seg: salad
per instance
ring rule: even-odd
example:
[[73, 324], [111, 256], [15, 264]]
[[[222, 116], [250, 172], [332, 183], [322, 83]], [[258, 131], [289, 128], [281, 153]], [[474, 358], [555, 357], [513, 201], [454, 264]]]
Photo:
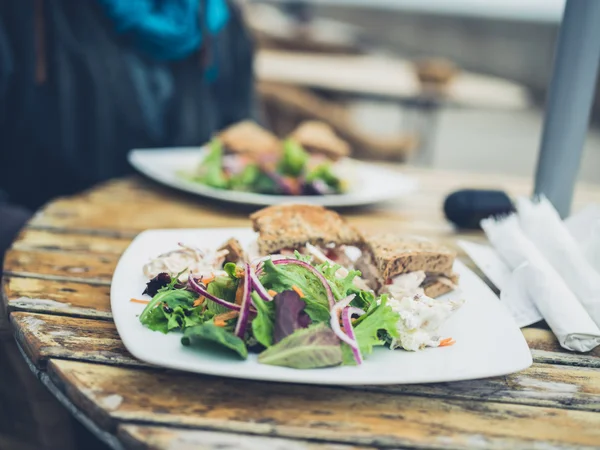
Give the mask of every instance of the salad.
[[227, 262], [227, 251], [220, 250], [211, 252], [180, 244], [180, 248], [154, 258], [142, 268], [148, 281], [143, 292], [149, 300], [134, 299], [130, 301], [147, 304], [138, 318], [143, 325], [156, 332], [181, 334], [181, 345], [196, 347], [216, 347], [244, 360], [251, 353], [255, 353], [259, 363], [298, 369], [312, 369], [345, 365], [362, 365], [377, 346], [415, 351], [427, 347], [444, 347], [455, 343], [450, 337], [443, 338], [437, 334], [437, 328], [461, 303], [427, 297], [417, 282], [406, 282], [401, 294], [389, 292], [378, 295], [368, 288], [359, 271], [324, 258], [316, 258], [314, 250], [303, 255], [297, 251], [292, 255], [275, 254], [256, 258], [249, 262]]
[[340, 145], [341, 141], [326, 124], [309, 122], [303, 124], [288, 137], [282, 141], [255, 123], [246, 121], [236, 124], [217, 135], [207, 146], [206, 155], [194, 171], [180, 174], [187, 180], [220, 189], [275, 195], [323, 195], [340, 194], [347, 191], [347, 182], [342, 175], [342, 167], [339, 163], [340, 159], [345, 158], [349, 152], [347, 144]]

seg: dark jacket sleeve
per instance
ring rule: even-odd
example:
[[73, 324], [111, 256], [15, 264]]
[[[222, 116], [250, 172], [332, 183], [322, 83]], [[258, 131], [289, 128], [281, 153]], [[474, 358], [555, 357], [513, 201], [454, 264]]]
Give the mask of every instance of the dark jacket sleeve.
[[258, 120], [255, 92], [255, 80], [253, 66], [255, 47], [253, 39], [245, 23], [239, 7], [230, 1], [231, 18], [226, 31], [218, 43], [220, 74], [219, 82], [222, 87], [219, 91], [221, 98], [219, 103], [223, 106], [221, 112], [221, 120], [217, 128], [223, 128], [235, 122], [249, 118]]
[[[8, 107], [8, 94], [10, 82], [14, 71], [12, 53], [5, 28], [4, 21], [3, 8], [0, 4], [0, 164], [5, 163], [9, 150], [9, 145], [6, 132]], [[5, 188], [3, 180], [0, 177], [0, 205], [4, 199], [6, 195], [3, 190]]]

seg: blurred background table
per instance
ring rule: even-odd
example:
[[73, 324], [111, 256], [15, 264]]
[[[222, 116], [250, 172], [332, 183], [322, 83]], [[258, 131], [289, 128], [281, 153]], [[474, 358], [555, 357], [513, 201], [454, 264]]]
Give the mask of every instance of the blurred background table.
[[[600, 442], [600, 350], [579, 356], [562, 350], [550, 331], [536, 327], [522, 330], [532, 350], [534, 365], [521, 373], [491, 379], [429, 385], [340, 388], [256, 382], [205, 376], [153, 368], [133, 358], [123, 347], [112, 321], [109, 295], [112, 273], [121, 254], [140, 231], [150, 228], [249, 227], [248, 212], [171, 191], [138, 177], [111, 181], [74, 197], [57, 199], [38, 212], [6, 255], [2, 310], [10, 316], [11, 329], [3, 333], [14, 333], [23, 355], [12, 354], [13, 360], [24, 358], [36, 376], [68, 411], [114, 449], [223, 448], [341, 448], [512, 448], [592, 448]], [[457, 233], [443, 218], [441, 207], [445, 194], [462, 187], [491, 187], [505, 189], [510, 195], [529, 194], [532, 182], [521, 178], [412, 168], [396, 168], [416, 177], [422, 186], [418, 193], [394, 203], [343, 212], [360, 229], [424, 235], [453, 245], [458, 237], [482, 241], [480, 232]], [[36, 419], [24, 427], [22, 412], [4, 413], [1, 423], [22, 434], [22, 449], [40, 448], [26, 443], [35, 436], [49, 444], [45, 448], [68, 450], [75, 447], [63, 409], [48, 399], [40, 405], [25, 374], [12, 386], [13, 394], [31, 400], [28, 415]], [[600, 187], [580, 184], [573, 209], [600, 200]], [[459, 257], [472, 266], [463, 253]]]

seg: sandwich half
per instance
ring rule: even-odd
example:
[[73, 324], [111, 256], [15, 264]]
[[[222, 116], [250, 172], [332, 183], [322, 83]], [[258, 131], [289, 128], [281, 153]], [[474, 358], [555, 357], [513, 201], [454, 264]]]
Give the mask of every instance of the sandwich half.
[[253, 213], [250, 217], [254, 229], [258, 234], [257, 244], [259, 254], [266, 255], [280, 253], [292, 253], [296, 251], [308, 254], [307, 243], [334, 261], [338, 261], [344, 254], [344, 246], [359, 246], [362, 241], [360, 234], [337, 213], [317, 205], [299, 204], [283, 204], [268, 207]]
[[356, 263], [356, 268], [361, 271], [363, 277], [375, 291], [380, 293], [387, 292], [398, 295], [408, 294], [418, 289], [422, 290], [427, 297], [436, 298], [455, 289], [459, 276], [452, 271], [456, 253], [445, 247], [426, 240], [408, 239], [389, 234], [380, 234], [365, 237], [362, 256]]
[[313, 155], [322, 155], [332, 160], [336, 160], [348, 156], [350, 152], [349, 145], [337, 136], [332, 128], [328, 124], [318, 121], [305, 121], [298, 126], [294, 131], [288, 136], [298, 142], [308, 152]]
[[222, 143], [225, 154], [231, 154], [242, 155], [250, 158], [255, 159], [270, 155], [279, 157], [282, 151], [281, 143], [275, 135], [251, 121], [242, 121], [231, 126], [219, 133], [217, 137]]

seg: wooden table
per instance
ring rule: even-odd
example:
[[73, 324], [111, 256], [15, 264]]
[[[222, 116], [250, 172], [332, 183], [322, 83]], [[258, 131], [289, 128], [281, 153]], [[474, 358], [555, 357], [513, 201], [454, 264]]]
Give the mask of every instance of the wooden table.
[[[3, 295], [19, 346], [37, 376], [65, 406], [114, 448], [156, 449], [205, 448], [340, 448], [503, 448], [518, 449], [589, 448], [600, 445], [600, 350], [582, 356], [562, 350], [549, 330], [530, 328], [522, 330], [532, 350], [535, 365], [520, 373], [491, 379], [430, 385], [339, 388], [265, 383], [197, 375], [154, 368], [134, 359], [124, 348], [112, 322], [109, 300], [110, 279], [120, 255], [137, 233], [146, 228], [248, 226], [247, 214], [167, 190], [138, 178], [111, 181], [76, 197], [59, 199], [41, 210], [19, 237], [6, 257]], [[363, 228], [421, 234], [452, 243], [458, 235], [442, 217], [441, 203], [446, 193], [463, 186], [505, 188], [510, 194], [526, 194], [532, 189], [528, 181], [503, 177], [405, 169], [421, 181], [421, 192], [396, 204], [346, 213], [351, 222]], [[578, 186], [575, 210], [588, 202], [600, 202], [600, 188], [589, 186]], [[460, 236], [480, 240], [479, 232]]]

